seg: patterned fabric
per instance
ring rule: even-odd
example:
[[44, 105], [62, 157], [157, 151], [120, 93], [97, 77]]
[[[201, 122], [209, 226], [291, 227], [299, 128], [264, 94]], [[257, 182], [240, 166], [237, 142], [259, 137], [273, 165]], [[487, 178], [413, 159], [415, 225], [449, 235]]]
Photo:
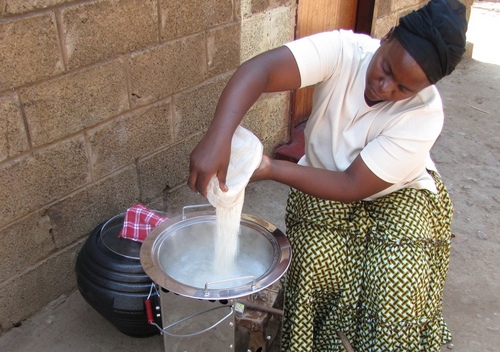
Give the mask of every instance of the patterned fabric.
[[442, 293], [448, 267], [451, 241], [451, 221], [453, 210], [447, 190], [436, 173], [430, 172], [436, 182], [439, 193], [435, 194], [427, 190], [403, 189], [370, 202], [343, 203], [319, 199], [291, 189], [287, 206], [287, 233], [293, 249], [293, 259], [285, 279], [285, 317], [283, 326], [282, 351], [345, 351], [335, 331], [342, 331], [357, 352], [374, 351], [438, 351], [441, 345], [452, 339], [442, 316]]
[[136, 205], [127, 209], [124, 220], [123, 228], [120, 232], [119, 237], [136, 241], [142, 243], [153, 229], [168, 219], [160, 216], [158, 214], [141, 204]]

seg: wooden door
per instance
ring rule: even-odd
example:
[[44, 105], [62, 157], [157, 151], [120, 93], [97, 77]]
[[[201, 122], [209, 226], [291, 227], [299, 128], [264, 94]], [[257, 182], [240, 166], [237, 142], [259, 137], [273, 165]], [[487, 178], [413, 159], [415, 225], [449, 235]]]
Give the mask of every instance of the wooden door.
[[[297, 19], [295, 37], [296, 39], [320, 32], [337, 29], [355, 29], [356, 23], [358, 4], [358, 0], [298, 0]], [[292, 128], [307, 120], [311, 111], [311, 107], [313, 87], [306, 87], [293, 92], [292, 98], [291, 117], [291, 124]]]

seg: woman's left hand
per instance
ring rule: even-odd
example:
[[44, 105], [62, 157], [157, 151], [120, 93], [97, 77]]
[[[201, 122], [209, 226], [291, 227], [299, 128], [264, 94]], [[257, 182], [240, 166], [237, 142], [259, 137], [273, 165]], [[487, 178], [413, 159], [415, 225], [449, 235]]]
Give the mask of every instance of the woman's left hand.
[[272, 162], [273, 160], [269, 157], [263, 154], [261, 162], [259, 166], [254, 172], [250, 179], [250, 182], [254, 182], [259, 181], [271, 179], [270, 178], [272, 166]]

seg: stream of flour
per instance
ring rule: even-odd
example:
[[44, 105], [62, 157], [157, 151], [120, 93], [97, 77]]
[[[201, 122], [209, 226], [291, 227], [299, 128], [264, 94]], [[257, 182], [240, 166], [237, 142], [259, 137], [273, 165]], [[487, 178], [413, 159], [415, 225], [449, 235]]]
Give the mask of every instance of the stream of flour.
[[216, 223], [215, 246], [215, 255], [214, 270], [220, 274], [229, 273], [235, 265], [235, 262], [238, 251], [238, 247], [240, 228], [241, 209], [243, 204], [238, 204], [238, 203], [231, 206], [218, 206], [216, 209]]

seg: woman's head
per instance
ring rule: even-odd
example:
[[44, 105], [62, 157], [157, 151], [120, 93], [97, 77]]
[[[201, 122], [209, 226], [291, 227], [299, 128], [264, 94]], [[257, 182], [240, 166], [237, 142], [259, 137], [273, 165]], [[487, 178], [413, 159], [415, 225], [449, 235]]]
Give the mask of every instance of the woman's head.
[[413, 96], [431, 84], [428, 79], [425, 73], [416, 61], [405, 49], [393, 35], [391, 30], [381, 41], [381, 45], [374, 55], [367, 69], [365, 87], [365, 98], [369, 106], [381, 101], [399, 101]]
[[435, 83], [452, 72], [460, 61], [465, 50], [467, 24], [465, 14], [465, 6], [457, 0], [431, 0], [426, 6], [401, 18], [398, 25], [394, 30], [394, 35], [403, 46], [421, 66], [431, 83]]
[[[465, 6], [457, 0], [431, 0], [427, 5], [401, 18], [398, 26], [392, 29], [381, 41], [381, 46], [374, 56], [367, 73], [365, 95], [369, 101], [377, 97], [381, 100], [400, 100], [410, 97], [429, 85], [434, 84], [442, 78], [450, 74], [459, 62], [465, 50], [467, 25], [465, 15]], [[393, 76], [392, 86], [387, 74], [387, 62], [395, 67], [391, 68], [400, 72], [399, 77]], [[406, 82], [409, 76], [418, 79]], [[423, 72], [425, 79], [418, 80]], [[399, 85], [401, 89], [397, 90], [391, 89]]]

